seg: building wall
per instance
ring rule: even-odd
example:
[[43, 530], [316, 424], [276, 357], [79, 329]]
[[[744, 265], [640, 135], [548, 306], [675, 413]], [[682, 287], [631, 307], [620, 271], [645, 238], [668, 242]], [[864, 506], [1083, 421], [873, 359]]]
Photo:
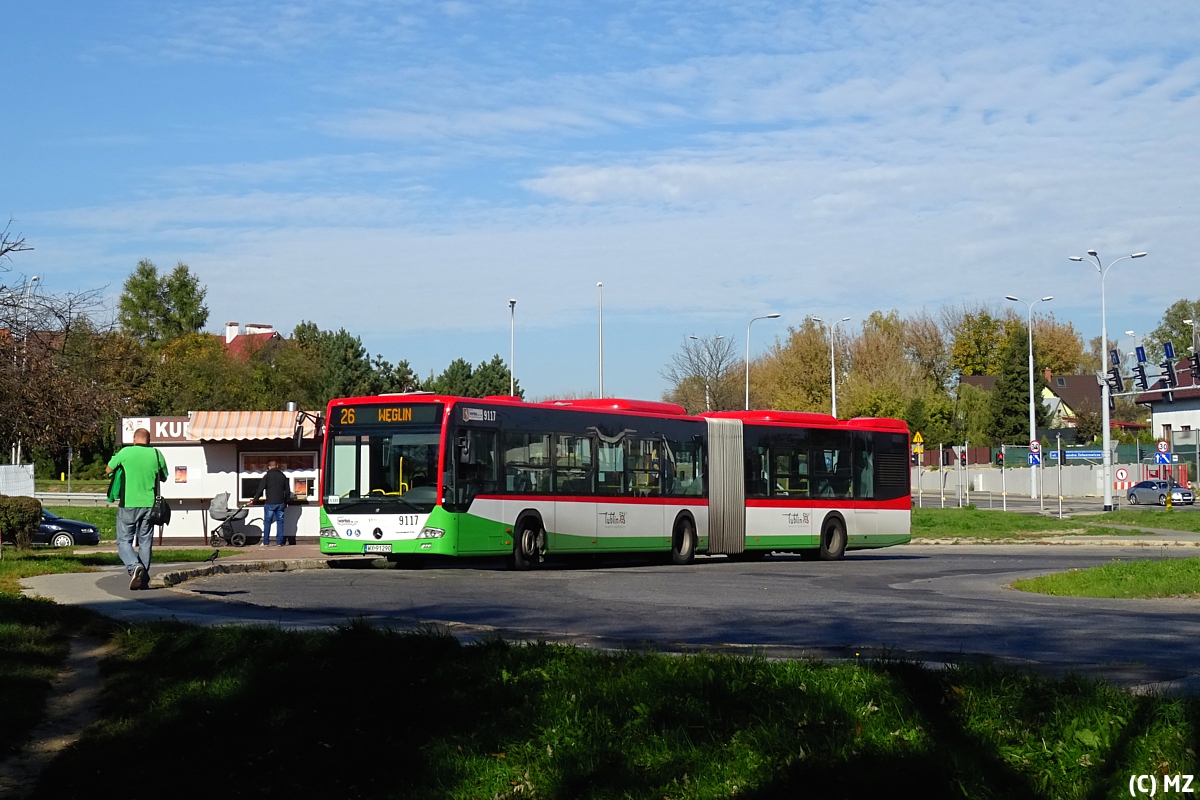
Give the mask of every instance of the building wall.
[[[210, 501], [218, 494], [228, 492], [230, 496], [229, 506], [236, 506], [238, 498], [239, 450], [280, 449], [280, 443], [197, 442], [185, 444], [166, 444], [158, 445], [168, 465], [168, 481], [160, 487], [163, 496], [172, 502], [172, 521], [163, 531], [163, 540], [207, 540], [211, 531], [221, 523], [208, 514]], [[285, 512], [285, 535], [293, 539], [319, 536], [319, 508], [317, 503], [290, 505]], [[245, 534], [251, 544], [261, 540], [263, 514], [262, 505], [251, 507], [246, 520], [234, 523], [236, 530]], [[176, 482], [177, 467], [186, 468], [186, 481]]]
[[1173, 431], [1179, 431], [1188, 426], [1193, 430], [1200, 430], [1200, 399], [1187, 399], [1169, 403], [1157, 402], [1152, 405], [1152, 429], [1154, 438], [1162, 438], [1164, 425], [1170, 424]]

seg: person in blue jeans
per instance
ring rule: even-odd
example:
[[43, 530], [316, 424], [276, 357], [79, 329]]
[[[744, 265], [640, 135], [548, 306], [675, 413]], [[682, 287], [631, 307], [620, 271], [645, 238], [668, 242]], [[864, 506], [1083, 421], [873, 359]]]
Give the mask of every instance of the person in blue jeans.
[[276, 525], [276, 545], [281, 546], [286, 543], [284, 529], [284, 513], [290, 494], [288, 479], [278, 467], [277, 461], [273, 459], [268, 462], [268, 469], [251, 499], [251, 504], [261, 496], [265, 499], [264, 508], [263, 535], [261, 546], [269, 546], [272, 525]]
[[164, 457], [160, 451], [150, 446], [150, 434], [147, 428], [139, 428], [135, 431], [133, 445], [124, 447], [113, 456], [106, 468], [106, 473], [117, 473], [109, 490], [109, 500], [118, 500], [116, 534], [119, 556], [130, 577], [129, 589], [133, 590], [148, 589], [153, 543], [153, 525], [150, 518], [159, 482], [167, 480], [167, 467]]

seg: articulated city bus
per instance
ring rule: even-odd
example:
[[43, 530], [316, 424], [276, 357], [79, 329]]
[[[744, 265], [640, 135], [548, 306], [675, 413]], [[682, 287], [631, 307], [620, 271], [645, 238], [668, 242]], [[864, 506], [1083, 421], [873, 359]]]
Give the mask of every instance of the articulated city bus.
[[325, 553], [379, 553], [398, 561], [430, 556], [507, 556], [515, 568], [528, 568], [556, 554], [659, 553], [678, 564], [690, 563], [698, 552], [751, 559], [782, 550], [821, 560], [840, 559], [847, 550], [883, 547], [910, 541], [909, 438], [905, 422], [892, 419], [839, 420], [823, 414], [769, 411], [722, 412], [691, 416], [674, 404], [604, 398], [528, 403], [507, 396], [478, 399], [416, 393], [332, 400], [326, 414], [320, 549]]

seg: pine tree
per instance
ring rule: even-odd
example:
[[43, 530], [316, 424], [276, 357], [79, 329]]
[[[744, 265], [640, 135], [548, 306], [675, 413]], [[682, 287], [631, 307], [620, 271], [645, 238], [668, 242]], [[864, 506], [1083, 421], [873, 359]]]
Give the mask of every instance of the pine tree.
[[[1000, 368], [993, 397], [993, 411], [992, 432], [995, 444], [1009, 444], [1025, 442], [1029, 436], [1029, 387], [1027, 330], [1022, 326], [1009, 337], [1000, 357]], [[1047, 385], [1040, 368], [1035, 349], [1034, 380], [1035, 416], [1037, 428], [1045, 427], [1049, 414], [1042, 401], [1043, 393]]]

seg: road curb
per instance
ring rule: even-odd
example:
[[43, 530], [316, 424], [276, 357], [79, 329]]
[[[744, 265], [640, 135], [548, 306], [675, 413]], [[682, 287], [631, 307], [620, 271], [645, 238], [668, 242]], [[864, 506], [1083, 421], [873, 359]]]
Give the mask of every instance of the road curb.
[[256, 572], [285, 572], [315, 569], [331, 569], [333, 561], [344, 561], [345, 559], [310, 558], [306, 559], [270, 559], [207, 564], [201, 566], [181, 568], [157, 574], [151, 581], [150, 586], [158, 588], [171, 588], [192, 579], [222, 574], [232, 574]]

